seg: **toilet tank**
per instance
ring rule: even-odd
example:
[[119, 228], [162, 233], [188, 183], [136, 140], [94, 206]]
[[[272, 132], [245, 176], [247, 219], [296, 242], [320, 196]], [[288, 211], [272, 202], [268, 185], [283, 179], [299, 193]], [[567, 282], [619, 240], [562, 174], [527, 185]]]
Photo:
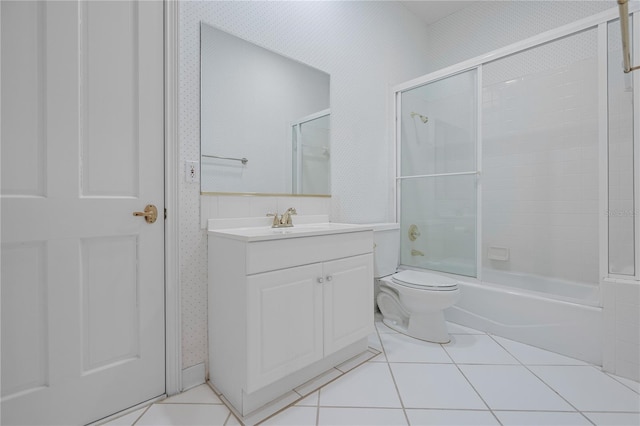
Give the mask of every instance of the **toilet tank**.
[[393, 274], [396, 272], [398, 266], [400, 237], [399, 232], [400, 227], [398, 223], [377, 223], [371, 225], [373, 229], [374, 245], [374, 277], [379, 278]]

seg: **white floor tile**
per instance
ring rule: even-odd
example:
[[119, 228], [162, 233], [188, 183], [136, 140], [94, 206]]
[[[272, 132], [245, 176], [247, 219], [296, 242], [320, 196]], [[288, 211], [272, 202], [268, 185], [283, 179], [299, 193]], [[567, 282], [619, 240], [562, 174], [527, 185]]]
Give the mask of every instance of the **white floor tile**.
[[227, 426], [242, 426], [242, 425], [238, 419], [232, 414], [231, 414], [224, 425]]
[[554, 412], [532, 411], [493, 411], [504, 426], [523, 426], [527, 425], [536, 426], [555, 426], [559, 425], [566, 426], [573, 426], [592, 425], [584, 416], [577, 412]]
[[457, 324], [451, 322], [447, 322], [446, 325], [447, 325], [447, 329], [450, 334], [486, 334], [485, 332], [474, 329]]
[[377, 321], [376, 320], [375, 325], [379, 333], [397, 333], [396, 331], [392, 329], [387, 326], [381, 321]]
[[401, 406], [387, 363], [373, 363], [369, 362], [347, 373], [324, 387], [320, 391], [320, 406], [332, 406], [397, 408]]
[[402, 400], [406, 408], [431, 408], [454, 409], [488, 409], [455, 365], [443, 364], [425, 364], [391, 363], [393, 374]]
[[369, 360], [369, 362], [373, 362], [386, 363], [388, 362], [385, 354], [383, 353], [385, 352], [380, 352], [380, 353]]
[[405, 426], [408, 424], [402, 409], [359, 408], [343, 408], [321, 407], [319, 413], [319, 420], [318, 425], [337, 426]]
[[205, 404], [154, 404], [149, 409], [137, 422], [135, 426], [215, 426], [224, 424], [230, 413], [228, 409], [223, 405]]
[[512, 355], [523, 364], [528, 365], [588, 365], [587, 363], [555, 353], [511, 340], [496, 336], [490, 336], [507, 350]]
[[395, 333], [396, 334], [387, 333], [380, 336], [388, 362], [412, 362], [435, 363], [452, 363], [451, 359], [444, 350], [440, 344], [427, 342], [417, 339], [412, 338], [403, 334]]
[[597, 425], [608, 426], [636, 426], [640, 425], [640, 413], [591, 413], [587, 412], [583, 414], [588, 417], [591, 421]]
[[639, 382], [629, 379], [611, 374], [607, 373], [609, 375], [618, 381], [637, 392], [640, 393], [640, 382]]
[[621, 411], [640, 412], [640, 395], [596, 368], [587, 366], [531, 366], [531, 370], [572, 404], [580, 411]]
[[469, 381], [491, 409], [504, 410], [536, 410], [559, 411], [574, 411], [572, 407], [564, 401], [558, 395], [523, 366], [505, 365], [462, 365], [460, 368]]
[[407, 409], [407, 415], [412, 426], [432, 425], [445, 426], [489, 426], [500, 425], [495, 417], [488, 411], [460, 410], [431, 410]]
[[379, 351], [382, 351], [382, 346], [377, 332], [375, 332], [368, 335], [368, 346]]
[[489, 336], [485, 335], [451, 335], [452, 339], [450, 343], [443, 346], [455, 363], [462, 364], [519, 364], [519, 362]]
[[284, 411], [264, 421], [261, 425], [270, 426], [316, 426], [317, 411], [317, 407], [304, 407], [294, 406], [288, 408]]
[[319, 391], [317, 391], [310, 394], [306, 397], [302, 399], [295, 404], [297, 406], [316, 406], [317, 408], [319, 401]]
[[377, 355], [372, 351], [368, 350], [336, 366], [335, 369], [336, 369], [344, 373], [348, 372], [364, 363]]
[[146, 407], [140, 409], [125, 415], [103, 424], [103, 426], [132, 426], [145, 411], [148, 408]]
[[210, 387], [206, 384], [202, 384], [179, 394], [170, 397], [160, 402], [161, 403], [186, 403], [209, 404], [222, 404], [222, 402]]
[[298, 387], [294, 389], [299, 395], [305, 396], [315, 391], [322, 386], [341, 376], [343, 373], [336, 369], [332, 368]]

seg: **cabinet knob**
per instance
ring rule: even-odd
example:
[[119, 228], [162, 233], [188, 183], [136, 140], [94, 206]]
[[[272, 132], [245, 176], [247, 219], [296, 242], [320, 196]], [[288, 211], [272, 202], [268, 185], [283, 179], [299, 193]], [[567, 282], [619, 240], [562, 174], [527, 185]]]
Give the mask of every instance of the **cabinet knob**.
[[333, 277], [329, 275], [327, 277], [326, 275], [326, 280], [328, 281], [332, 281]]
[[318, 277], [317, 280], [318, 283], [322, 283], [324, 282], [324, 278], [322, 277]]

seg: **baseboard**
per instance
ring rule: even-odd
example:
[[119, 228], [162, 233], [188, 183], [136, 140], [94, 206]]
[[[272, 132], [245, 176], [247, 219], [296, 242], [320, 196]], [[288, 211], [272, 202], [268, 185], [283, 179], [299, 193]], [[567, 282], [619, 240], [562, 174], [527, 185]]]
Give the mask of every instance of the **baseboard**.
[[185, 391], [196, 386], [200, 385], [205, 383], [205, 363], [200, 363], [182, 370], [182, 391]]

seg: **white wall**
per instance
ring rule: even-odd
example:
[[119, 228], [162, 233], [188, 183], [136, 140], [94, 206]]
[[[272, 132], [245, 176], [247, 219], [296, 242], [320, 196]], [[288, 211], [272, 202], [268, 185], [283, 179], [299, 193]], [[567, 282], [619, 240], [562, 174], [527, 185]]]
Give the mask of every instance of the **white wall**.
[[[302, 199], [259, 197], [215, 197], [203, 202], [203, 210], [219, 217], [261, 215], [269, 209], [294, 205], [300, 215], [330, 208], [332, 220], [348, 222], [376, 222], [389, 220], [392, 216], [392, 176], [391, 159], [393, 151], [389, 102], [392, 86], [427, 72], [426, 27], [397, 2], [255, 2], [193, 1], [180, 3], [180, 106], [181, 160], [198, 160], [200, 152], [199, 129], [199, 24], [201, 20], [235, 35], [329, 73], [331, 77], [331, 139], [332, 199]], [[180, 189], [180, 243], [183, 326], [183, 367], [189, 367], [206, 361], [207, 354], [207, 262], [206, 233], [201, 229], [199, 185], [182, 182]]]

